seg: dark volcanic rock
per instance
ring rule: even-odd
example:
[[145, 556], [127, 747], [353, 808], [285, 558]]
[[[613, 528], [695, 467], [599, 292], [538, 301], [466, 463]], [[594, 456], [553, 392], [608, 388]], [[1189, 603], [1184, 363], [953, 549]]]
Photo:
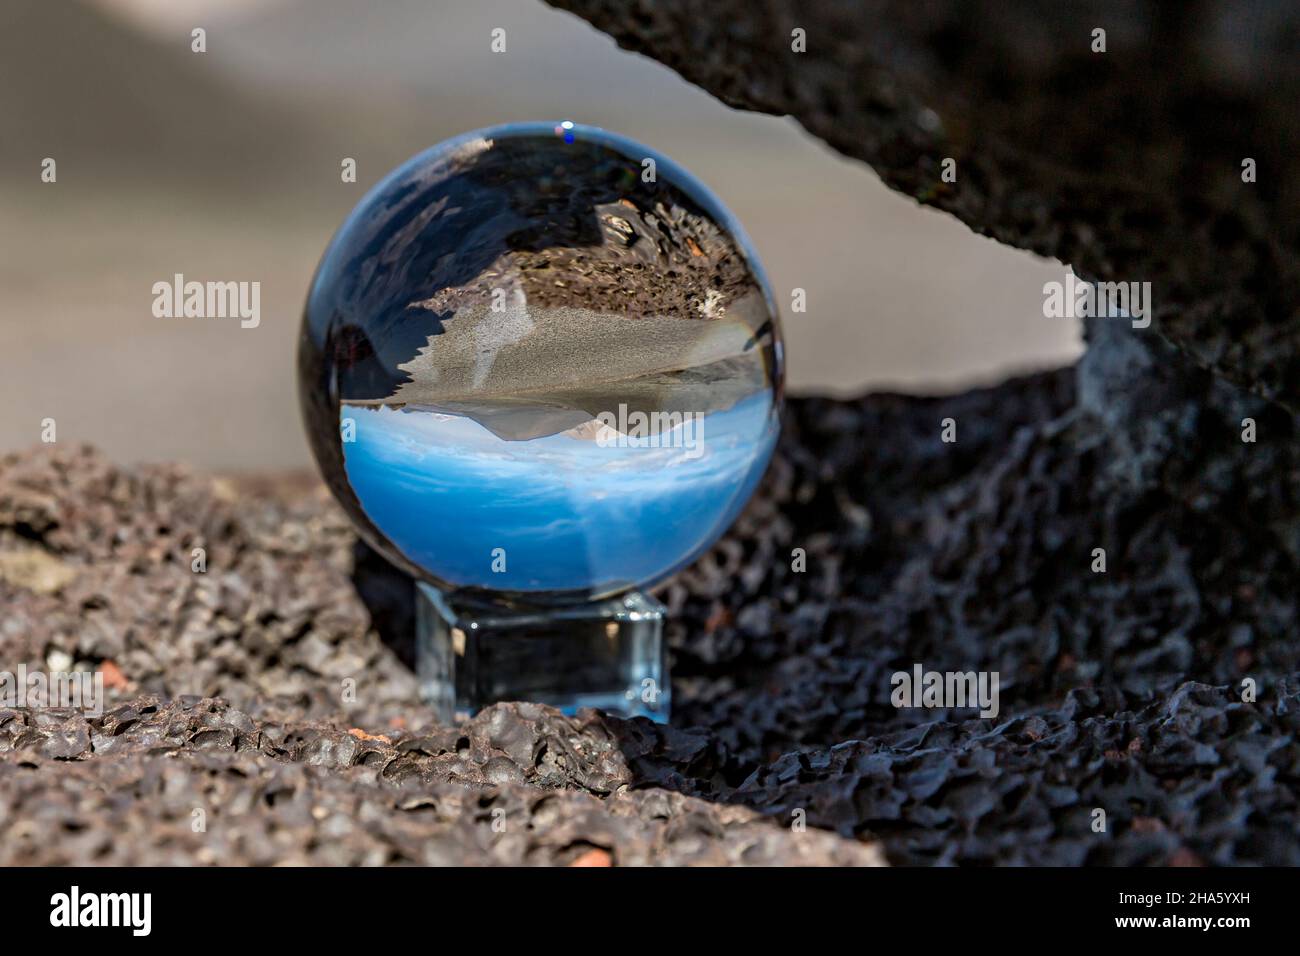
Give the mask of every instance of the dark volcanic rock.
[[[1074, 690], [1061, 707], [1011, 719], [993, 729], [985, 721], [928, 725], [814, 752], [791, 753], [754, 773], [733, 795], [780, 817], [804, 807], [810, 820], [846, 833], [872, 833], [886, 841], [892, 861], [914, 863], [1010, 863], [1020, 865], [1133, 865], [1178, 863], [1229, 864], [1247, 860], [1275, 865], [1296, 864], [1298, 801], [1293, 784], [1300, 772], [1300, 691], [1280, 685], [1269, 694], [1270, 704], [1245, 704], [1223, 689], [1187, 682], [1170, 695], [1137, 710], [1117, 712], [1095, 691]], [[1105, 810], [1105, 832], [1094, 831], [1096, 809]]]

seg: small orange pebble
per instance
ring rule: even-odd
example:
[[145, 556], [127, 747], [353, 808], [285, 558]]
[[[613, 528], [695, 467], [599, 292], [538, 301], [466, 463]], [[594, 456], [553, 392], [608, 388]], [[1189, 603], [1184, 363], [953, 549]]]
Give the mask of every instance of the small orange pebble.
[[358, 728], [352, 728], [347, 731], [353, 736], [363, 740], [380, 741], [386, 744], [391, 743], [391, 739], [384, 735], [371, 735]]
[[612, 856], [606, 851], [599, 848], [594, 848], [583, 853], [572, 861], [568, 866], [573, 867], [612, 867]]
[[110, 660], [106, 660], [101, 663], [99, 671], [102, 675], [104, 686], [113, 689], [127, 688], [129, 682], [120, 668]]

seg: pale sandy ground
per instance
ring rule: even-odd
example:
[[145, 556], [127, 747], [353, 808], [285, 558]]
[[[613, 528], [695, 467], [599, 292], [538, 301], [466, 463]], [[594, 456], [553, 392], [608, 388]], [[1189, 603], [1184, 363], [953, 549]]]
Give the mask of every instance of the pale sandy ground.
[[[319, 125], [326, 146], [288, 160], [269, 186], [260, 167], [256, 190], [187, 188], [184, 169], [165, 187], [150, 183], [150, 144], [112, 143], [119, 156], [138, 148], [143, 168], [119, 181], [77, 174], [78, 166], [96, 171], [97, 153], [60, 157], [60, 183], [39, 183], [40, 143], [18, 142], [35, 156], [29, 177], [7, 173], [0, 191], [0, 374], [6, 400], [0, 408], [0, 452], [37, 442], [42, 418], [56, 418], [59, 440], [92, 440], [120, 461], [180, 459], [220, 470], [292, 466], [308, 462], [294, 395], [293, 355], [301, 306], [313, 268], [333, 229], [369, 185], [407, 154], [466, 129], [503, 121], [568, 116], [642, 139], [686, 165], [719, 194], [744, 223], [766, 267], [783, 314], [791, 391], [851, 394], [870, 388], [947, 391], [1073, 360], [1079, 351], [1078, 328], [1042, 317], [1042, 284], [1063, 275], [1062, 266], [1002, 247], [884, 187], [869, 170], [843, 160], [786, 120], [733, 112], [644, 58], [623, 53], [582, 22], [530, 0], [437, 3], [436, 25], [421, 27], [429, 5], [400, 0], [367, 4], [320, 0], [306, 19], [291, 0], [240, 3], [227, 23], [200, 3], [196, 16], [211, 24], [203, 68], [265, 103], [280, 99]], [[151, 285], [180, 271], [188, 278], [261, 282], [261, 325], [242, 330], [235, 319], [158, 319], [151, 314]], [[151, 21], [159, 42], [188, 45], [184, 0], [169, 0], [170, 16]], [[495, 57], [487, 51], [487, 29], [505, 22], [518, 52]], [[343, 154], [360, 159], [358, 184], [339, 183], [337, 169]], [[790, 289], [807, 289], [808, 312], [790, 314]], [[413, 35], [421, 47], [405, 53], [400, 38]], [[281, 17], [260, 22], [234, 16]]]

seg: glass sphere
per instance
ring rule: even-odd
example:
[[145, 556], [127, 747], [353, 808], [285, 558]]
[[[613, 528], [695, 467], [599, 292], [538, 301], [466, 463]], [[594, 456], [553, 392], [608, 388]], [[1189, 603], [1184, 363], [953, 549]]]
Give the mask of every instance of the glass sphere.
[[736, 221], [705, 187], [672, 160], [607, 131], [564, 123], [512, 125], [474, 132], [431, 148], [388, 175], [352, 211], [325, 252], [309, 291], [299, 345], [299, 389], [309, 440], [327, 482], [370, 545], [415, 576], [454, 592], [512, 601], [599, 598], [660, 581], [698, 557], [725, 531], [751, 496], [779, 435], [783, 351], [777, 316], [761, 267]]

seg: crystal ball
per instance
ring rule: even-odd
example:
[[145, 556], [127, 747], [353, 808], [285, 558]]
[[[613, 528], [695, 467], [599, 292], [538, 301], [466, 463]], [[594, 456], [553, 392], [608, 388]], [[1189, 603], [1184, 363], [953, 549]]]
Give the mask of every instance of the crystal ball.
[[309, 289], [299, 343], [299, 393], [310, 444], [331, 489], [372, 548], [419, 579], [460, 594], [513, 601], [592, 600], [660, 582], [705, 552], [736, 518], [761, 478], [778, 436], [783, 362], [778, 317], [760, 264], [739, 225], [715, 196], [686, 170], [654, 151], [607, 131], [567, 123], [517, 124], [470, 133], [431, 148], [389, 174], [354, 209], [328, 245]]

